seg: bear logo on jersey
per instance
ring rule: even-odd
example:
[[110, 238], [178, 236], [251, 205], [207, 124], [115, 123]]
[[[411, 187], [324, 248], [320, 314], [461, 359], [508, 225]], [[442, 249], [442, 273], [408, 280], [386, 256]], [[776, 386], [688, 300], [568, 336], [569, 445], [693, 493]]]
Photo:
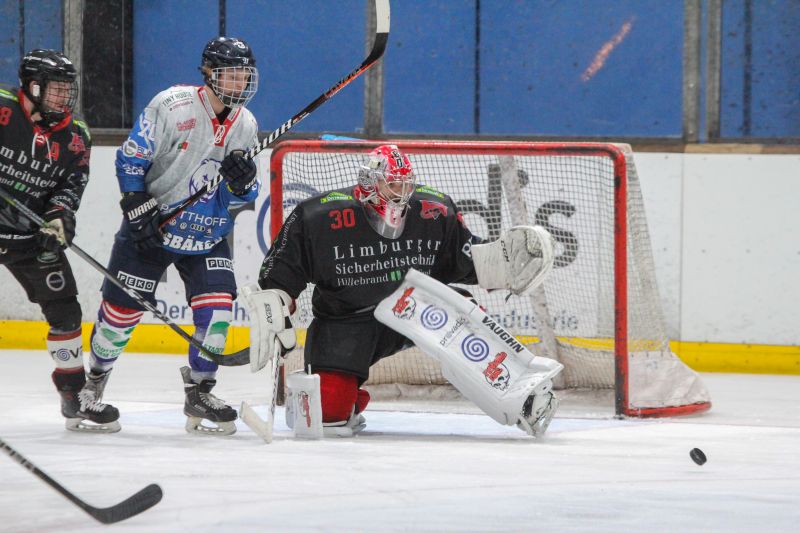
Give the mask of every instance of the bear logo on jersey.
[[[189, 194], [191, 195], [202, 188], [208, 182], [217, 176], [220, 162], [210, 158], [208, 158], [201, 161], [201, 162], [191, 176], [189, 182]], [[215, 193], [216, 190], [210, 190], [207, 194], [203, 195], [198, 201], [202, 203], [208, 202]]]

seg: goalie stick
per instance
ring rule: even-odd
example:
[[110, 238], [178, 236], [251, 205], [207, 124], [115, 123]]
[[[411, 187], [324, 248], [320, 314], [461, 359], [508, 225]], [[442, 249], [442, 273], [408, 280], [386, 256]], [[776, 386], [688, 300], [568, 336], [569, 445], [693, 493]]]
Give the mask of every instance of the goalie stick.
[[[76, 254], [87, 262], [118, 288], [122, 290], [140, 305], [163, 322], [193, 346], [197, 348], [205, 357], [220, 365], [227, 366], [239, 366], [249, 363], [249, 348], [228, 354], [217, 354], [209, 351], [193, 337], [189, 335], [162, 313], [153, 305], [141, 296], [138, 292], [124, 284], [114, 276], [104, 267], [76, 244], [72, 243], [68, 247]], [[29, 208], [8, 194], [4, 189], [0, 186], [0, 197], [40, 228], [47, 227], [47, 222]]]
[[268, 375], [270, 380], [270, 402], [266, 420], [262, 419], [246, 401], [242, 402], [240, 410], [241, 419], [245, 422], [247, 426], [264, 440], [267, 444], [272, 443], [276, 403], [278, 394], [278, 387], [282, 385], [281, 377], [283, 366], [283, 359], [280, 346], [278, 342], [276, 342], [275, 350], [272, 355], [271, 360], [271, 371]]
[[[371, 67], [382, 57], [388, 41], [390, 26], [390, 9], [389, 0], [374, 0], [376, 17], [376, 32], [371, 51], [361, 64], [354, 70], [313, 101], [302, 110], [267, 136], [257, 145], [246, 152], [245, 157], [251, 159], [270, 146], [294, 126], [318, 108], [351, 82]], [[201, 188], [174, 208], [159, 225], [162, 229], [178, 216], [188, 207], [219, 186], [223, 178], [218, 174], [207, 182]]]
[[104, 524], [116, 523], [141, 513], [157, 504], [162, 499], [163, 493], [159, 485], [152, 483], [125, 500], [110, 507], [100, 508], [89, 505], [37, 467], [0, 438], [0, 446], [9, 456], [95, 519]]

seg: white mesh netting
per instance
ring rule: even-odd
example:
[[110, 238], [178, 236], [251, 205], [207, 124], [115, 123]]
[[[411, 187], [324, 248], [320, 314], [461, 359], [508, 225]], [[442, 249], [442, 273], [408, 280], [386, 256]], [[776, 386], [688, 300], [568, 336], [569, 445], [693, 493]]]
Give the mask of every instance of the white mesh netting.
[[[627, 254], [628, 290], [626, 302], [614, 303], [615, 183], [613, 150], [590, 150], [598, 144], [498, 143], [465, 143], [392, 141], [408, 154], [418, 178], [418, 186], [427, 185], [449, 195], [456, 201], [471, 232], [491, 241], [512, 225], [522, 223], [544, 225], [557, 241], [554, 271], [534, 297], [512, 297], [505, 302], [505, 294], [487, 292], [477, 287], [468, 287], [488, 313], [538, 355], [554, 356], [564, 364], [562, 388], [615, 388], [615, 309], [619, 304], [627, 308], [627, 337], [631, 368], [637, 368], [636, 354], [644, 354], [651, 371], [655, 361], [680, 362], [670, 351], [665, 332], [639, 180], [629, 148], [621, 145], [627, 164], [627, 202], [621, 207], [627, 211]], [[354, 185], [360, 162], [375, 143], [296, 143], [299, 147], [315, 146], [311, 151], [293, 151], [291, 141], [273, 155], [282, 161], [275, 176], [283, 190], [283, 218], [299, 200], [332, 189]], [[446, 383], [436, 362], [415, 348], [385, 359], [372, 368], [369, 384], [437, 385]], [[304, 329], [311, 320], [310, 288], [299, 298], [295, 325]], [[287, 360], [287, 372], [301, 367], [303, 354], [299, 349]], [[703, 396], [679, 400], [677, 404], [707, 401]], [[663, 379], [672, 379], [668, 370]]]

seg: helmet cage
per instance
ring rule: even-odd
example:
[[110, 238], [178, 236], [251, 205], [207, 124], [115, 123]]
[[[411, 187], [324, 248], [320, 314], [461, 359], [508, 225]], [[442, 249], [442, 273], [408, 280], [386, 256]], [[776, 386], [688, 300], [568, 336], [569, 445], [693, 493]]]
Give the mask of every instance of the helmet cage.
[[360, 167], [358, 178], [359, 198], [364, 205], [368, 220], [375, 231], [384, 237], [394, 239], [401, 235], [404, 227], [408, 204], [414, 191], [416, 176], [407, 157], [394, 145], [383, 145], [372, 151], [366, 163]]
[[63, 53], [53, 50], [36, 49], [28, 53], [21, 62], [19, 70], [20, 85], [23, 92], [34, 105], [33, 112], [40, 114], [44, 123], [48, 125], [56, 124], [72, 113], [77, 102], [79, 93], [78, 89], [77, 72], [74, 66]]
[[[252, 99], [258, 88], [258, 74], [255, 58], [249, 45], [243, 40], [231, 37], [220, 36], [209, 41], [204, 49], [202, 56], [202, 63], [200, 69], [203, 74], [205, 82], [225, 106], [232, 108], [244, 106]], [[247, 81], [242, 89], [242, 72], [247, 72]]]
[[407, 157], [399, 152], [400, 151], [393, 145], [382, 151], [378, 151], [385, 147], [380, 147], [372, 152], [367, 162], [359, 168], [358, 183], [365, 195], [364, 199], [374, 201], [383, 200], [398, 207], [405, 207], [408, 203], [413, 192], [416, 181], [416, 176]]
[[45, 122], [54, 123], [60, 122], [73, 111], [78, 99], [78, 88], [77, 81], [49, 80], [39, 85], [42, 87], [39, 91], [41, 95], [39, 101], [35, 102], [38, 106], [40, 114]]
[[[215, 68], [207, 67], [205, 82], [225, 106], [232, 108], [236, 108], [244, 106], [251, 100], [256, 93], [258, 88], [258, 71], [256, 67], [248, 66], [220, 66]], [[238, 81], [242, 72], [247, 72], [247, 80], [244, 88], [241, 88], [241, 81]]]

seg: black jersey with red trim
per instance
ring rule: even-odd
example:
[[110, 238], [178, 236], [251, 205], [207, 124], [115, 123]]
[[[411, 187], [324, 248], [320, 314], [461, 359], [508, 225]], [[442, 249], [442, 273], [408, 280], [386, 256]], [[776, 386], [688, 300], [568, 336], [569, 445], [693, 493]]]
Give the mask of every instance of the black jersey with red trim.
[[297, 298], [309, 282], [315, 284], [312, 300], [314, 315], [320, 318], [341, 318], [371, 314], [377, 304], [398, 287], [409, 268], [414, 268], [444, 283], [477, 284], [477, 279], [471, 256], [471, 245], [474, 240], [453, 200], [448, 196], [425, 186], [418, 186], [410, 199], [403, 235], [396, 239], [384, 238], [372, 229], [364, 211], [366, 207], [354, 197], [352, 187], [335, 190], [306, 200], [298, 204], [286, 220], [261, 268], [258, 284], [263, 288], [278, 288], [284, 290], [293, 298]]
[[[71, 115], [49, 129], [43, 129], [32, 122], [22, 103], [25, 96], [19, 89], [0, 86], [0, 187], [21, 203], [40, 215], [56, 206], [76, 213], [88, 181], [91, 140], [86, 124]], [[30, 247], [35, 240], [38, 229], [14, 208], [5, 202], [0, 201], [0, 247], [18, 249]]]

